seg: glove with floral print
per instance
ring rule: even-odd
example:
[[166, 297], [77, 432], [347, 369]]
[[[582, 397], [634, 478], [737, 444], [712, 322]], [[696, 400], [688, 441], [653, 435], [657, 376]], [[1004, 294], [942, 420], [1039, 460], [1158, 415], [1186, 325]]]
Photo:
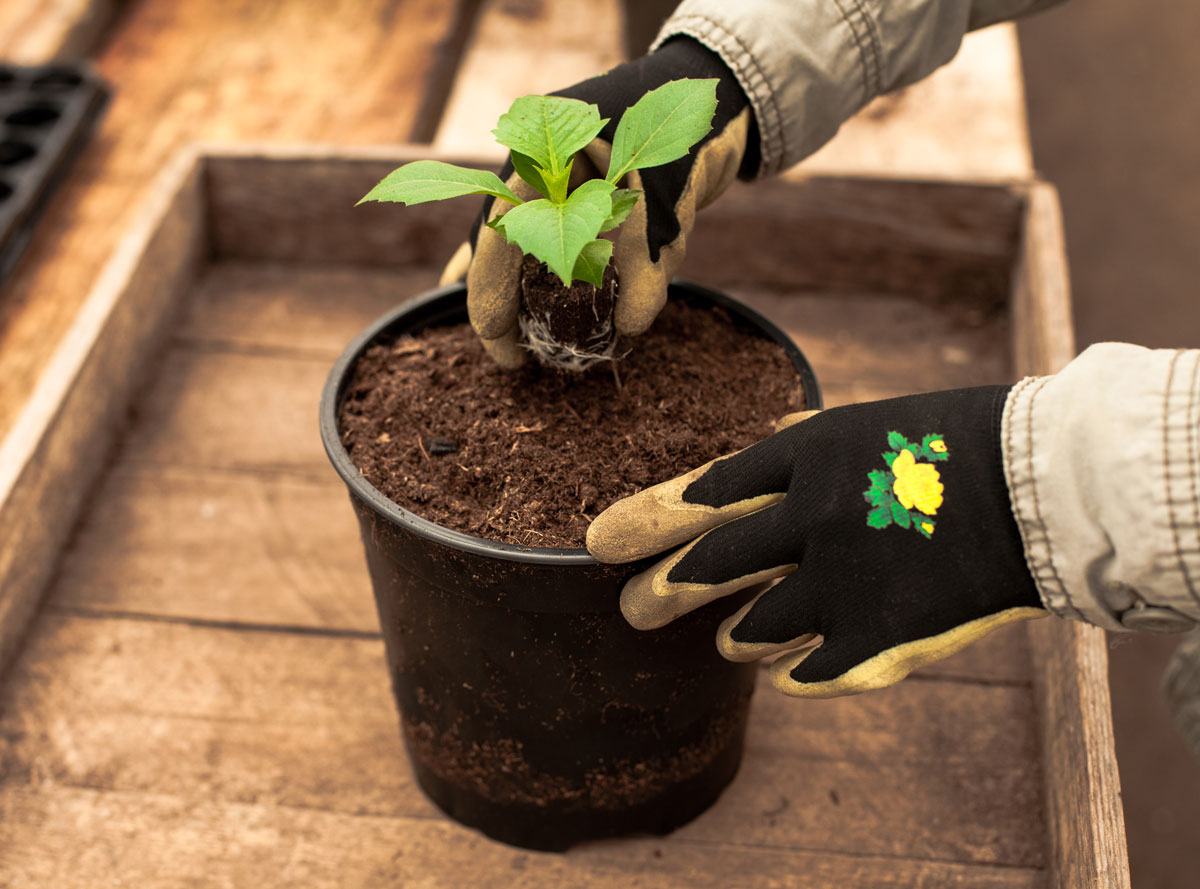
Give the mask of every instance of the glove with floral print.
[[1022, 542], [1011, 509], [1001, 457], [1000, 420], [1009, 386], [943, 391], [814, 412], [761, 442], [611, 505], [591, 524], [588, 549], [602, 562], [628, 562], [687, 544], [627, 583], [620, 602], [625, 618], [638, 629], [653, 629], [717, 598], [779, 579], [720, 625], [716, 644], [726, 658], [740, 662], [782, 653], [772, 668], [773, 685], [786, 693], [806, 697], [832, 697], [892, 685], [916, 668], [951, 655], [1004, 623], [1046, 615], [1025, 562]]

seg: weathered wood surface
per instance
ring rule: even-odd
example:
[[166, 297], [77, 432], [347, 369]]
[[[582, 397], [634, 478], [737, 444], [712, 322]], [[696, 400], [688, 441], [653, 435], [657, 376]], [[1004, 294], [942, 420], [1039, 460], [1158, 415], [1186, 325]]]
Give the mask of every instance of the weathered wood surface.
[[[183, 144], [195, 140], [335, 140], [343, 144], [391, 143], [431, 138], [441, 107], [426, 96], [444, 96], [475, 0], [419, 0], [398, 4], [385, 0], [327, 3], [280, 0], [157, 0], [128, 4], [94, 60], [97, 70], [114, 85], [114, 97], [99, 127], [45, 213], [15, 277], [0, 298], [0, 437], [10, 429], [104, 262], [162, 166]], [[18, 2], [17, 7], [49, 5]]]
[[193, 159], [185, 156], [164, 178], [92, 290], [49, 363], [28, 404], [0, 445], [0, 674], [16, 649], [45, 585], [55, 570], [58, 555], [97, 476], [107, 464], [115, 431], [133, 394], [141, 387], [147, 369], [167, 335], [205, 246], [200, 176]]
[[[836, 138], [796, 169], [801, 175], [815, 171], [862, 172], [936, 178], [1027, 178], [1032, 172], [1016, 27], [1005, 23], [967, 36], [955, 60], [920, 83], [874, 101], [843, 126]], [[504, 151], [490, 134], [496, 120], [519, 95], [554, 91], [603, 72], [623, 59], [621, 0], [572, 0], [563, 3], [544, 0], [488, 0], [483, 7], [435, 141], [440, 148], [502, 160]]]
[[[412, 786], [397, 734], [366, 576], [346, 496], [326, 466], [315, 427], [315, 398], [332, 359], [349, 335], [394, 301], [430, 285], [442, 256], [398, 245], [337, 265], [335, 250], [295, 266], [289, 253], [316, 243], [314, 222], [302, 220], [297, 240], [277, 233], [248, 241], [228, 237], [245, 224], [212, 218], [210, 244], [230, 244], [234, 256], [216, 255], [190, 289], [185, 326], [155, 372], [116, 462], [69, 549], [42, 618], [0, 696], [0, 874], [12, 885], [108, 886], [146, 877], [151, 886], [198, 876], [227, 885], [278, 885], [282, 873], [310, 885], [376, 885], [380, 879], [504, 886], [516, 867], [529, 885], [1045, 886], [1050, 875], [1083, 872], [1063, 865], [1062, 847], [1097, 855], [1101, 871], [1114, 849], [1074, 843], [1063, 801], [1090, 787], [1116, 794], [1095, 774], [1061, 757], [1087, 731], [1066, 723], [1047, 726], [1024, 628], [1012, 628], [886, 692], [806, 705], [765, 691], [757, 700], [743, 774], [713, 810], [667, 839], [598, 844], [564, 856], [542, 856], [496, 846], [446, 822]], [[960, 314], [933, 299], [858, 287], [875, 274], [860, 260], [872, 239], [888, 242], [898, 219], [894, 197], [864, 201], [856, 212], [817, 200], [803, 223], [817, 233], [823, 211], [834, 230], [851, 217], [866, 241], [826, 266], [845, 274], [833, 292], [742, 281], [740, 291], [791, 329], [818, 367], [828, 364], [832, 402], [857, 392], [875, 396], [1012, 378], [1007, 316], [989, 310]], [[925, 209], [912, 251], [985, 243], [985, 226], [963, 209], [964, 230], [977, 233], [959, 241], [944, 193]], [[332, 208], [333, 197], [382, 160], [372, 151], [357, 171], [353, 162], [284, 162], [296, 174], [315, 173], [310, 191]], [[1096, 716], [1097, 694], [1060, 662], [1060, 721]], [[212, 163], [206, 195], [234, 214], [237, 160]], [[285, 199], [307, 188], [283, 175], [264, 192]], [[1045, 324], [1050, 311], [1014, 309], [1015, 324]], [[253, 209], [258, 225], [281, 228], [284, 210]], [[352, 243], [354, 227], [328, 220], [338, 243]], [[1042, 770], [1044, 744], [1058, 744], [1053, 771]], [[1007, 204], [989, 216], [1001, 232], [1009, 223]], [[844, 196], [869, 195], [871, 184], [845, 185]], [[1019, 294], [1032, 273], [1029, 260], [1016, 273]], [[795, 195], [832, 193], [789, 184]], [[262, 170], [262, 156], [246, 160], [246, 170]]]
[[[1057, 885], [1129, 889], [1130, 879], [1119, 777], [1114, 746], [1105, 633], [1097, 627], [1066, 621], [1036, 621], [1028, 627], [1034, 658], [1051, 842], [1050, 867]], [[1053, 186], [1038, 182], [1031, 187], [1023, 248], [1017, 271], [1013, 303], [1016, 367], [1024, 376], [1057, 372], [1075, 355], [1060, 207]]]
[[117, 14], [121, 0], [7, 0], [0, 7], [0, 61], [21, 65], [36, 65], [61, 59], [75, 60], [89, 55]]
[[[5, 790], [18, 785], [83, 787], [123, 794], [162, 794], [220, 803], [254, 803], [370, 817], [439, 817], [435, 809], [416, 788], [400, 748], [381, 642], [321, 635], [231, 630], [138, 620], [86, 619], [51, 613], [43, 622], [5, 692], [0, 729], [7, 740]], [[661, 843], [694, 842], [724, 848], [729, 856], [746, 846], [825, 853], [1040, 868], [1045, 858], [1033, 699], [1028, 687], [931, 681], [907, 683], [890, 692], [804, 705], [764, 689], [754, 707], [746, 757], [738, 778], [715, 808]]]
[[496, 844], [443, 819], [350, 816], [307, 808], [200, 800], [172, 795], [101, 792], [53, 785], [42, 792], [20, 789], [0, 801], [0, 867], [11, 874], [10, 889], [121, 889], [131, 885], [166, 888], [184, 885], [228, 887], [303, 885], [309, 889], [371, 889], [415, 886], [450, 889], [466, 886], [497, 889], [514, 886], [649, 887], [656, 889], [774, 889], [781, 886], [803, 886], [807, 889], [910, 889], [916, 887], [971, 887], [975, 889], [1040, 889], [1046, 883], [1038, 870], [907, 858], [843, 856], [811, 850], [641, 839], [589, 845], [561, 855], [528, 852]]

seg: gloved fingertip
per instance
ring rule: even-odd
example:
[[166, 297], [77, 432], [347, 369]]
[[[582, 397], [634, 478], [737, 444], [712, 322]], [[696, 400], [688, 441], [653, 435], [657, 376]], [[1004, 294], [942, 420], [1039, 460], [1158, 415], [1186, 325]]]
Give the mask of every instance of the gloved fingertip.
[[481, 338], [485, 351], [500, 367], [506, 370], [515, 370], [521, 367], [528, 359], [528, 352], [518, 344], [515, 330], [498, 338], [488, 339]]
[[785, 415], [775, 422], [775, 431], [778, 432], [811, 418], [822, 412], [820, 410], [806, 410]]
[[629, 274], [623, 274], [618, 297], [614, 311], [614, 324], [619, 334], [626, 336], [637, 336], [646, 332], [650, 327], [667, 302], [667, 290], [665, 282], [656, 282], [638, 285]]

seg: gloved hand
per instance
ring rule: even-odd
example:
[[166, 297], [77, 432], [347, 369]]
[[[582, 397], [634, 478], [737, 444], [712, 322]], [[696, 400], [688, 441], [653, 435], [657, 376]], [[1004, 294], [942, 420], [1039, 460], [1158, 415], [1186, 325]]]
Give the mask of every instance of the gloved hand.
[[[718, 78], [717, 105], [711, 132], [685, 157], [665, 165], [630, 173], [621, 185], [644, 192], [619, 230], [613, 256], [621, 279], [613, 320], [619, 334], [638, 335], [649, 327], [665, 303], [668, 284], [683, 259], [695, 212], [717, 198], [739, 174], [752, 177], [758, 166], [757, 132], [745, 94], [720, 57], [689, 37], [670, 40], [657, 51], [555, 94], [597, 104], [602, 118], [610, 119], [598, 137], [577, 157], [572, 174], [572, 187], [585, 178], [603, 177], [611, 151], [611, 141], [623, 112], [649, 91], [679, 78]], [[517, 345], [522, 252], [482, 222], [506, 212], [510, 205], [488, 197], [468, 237], [442, 273], [443, 285], [467, 278], [469, 319], [492, 357], [505, 368], [518, 367], [525, 359], [525, 351]], [[523, 200], [538, 197], [514, 172], [510, 159], [499, 175]]]
[[748, 448], [613, 504], [590, 525], [586, 545], [602, 562], [629, 562], [692, 541], [627, 583], [620, 608], [633, 627], [652, 630], [714, 599], [783, 577], [723, 622], [718, 632], [717, 647], [729, 660], [744, 661], [786, 652], [770, 671], [775, 688], [798, 697], [831, 697], [892, 685], [916, 668], [951, 655], [1004, 623], [1046, 615], [1025, 561], [1022, 541], [1012, 514], [1001, 457], [1000, 420], [1009, 386], [953, 390], [848, 406], [817, 413]]

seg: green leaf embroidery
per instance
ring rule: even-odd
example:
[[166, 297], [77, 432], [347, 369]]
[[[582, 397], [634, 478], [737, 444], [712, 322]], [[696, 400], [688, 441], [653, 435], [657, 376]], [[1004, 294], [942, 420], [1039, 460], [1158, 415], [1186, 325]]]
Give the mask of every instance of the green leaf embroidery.
[[899, 455], [898, 452], [893, 451], [891, 452], [886, 452], [881, 455], [890, 468], [892, 464]]
[[520, 199], [492, 172], [459, 167], [438, 161], [425, 160], [409, 163], [390, 173], [361, 199], [358, 204], [369, 201], [398, 202], [410, 205], [468, 195], [491, 195], [514, 205], [521, 205]]
[[892, 522], [892, 517], [891, 510], [884, 506], [877, 506], [868, 513], [867, 520], [868, 526], [879, 529], [888, 527]]
[[611, 258], [613, 249], [613, 243], [605, 239], [595, 239], [585, 245], [575, 263], [572, 275], [573, 278], [586, 281], [598, 288], [602, 286], [605, 270]]
[[511, 242], [543, 262], [568, 286], [577, 260], [586, 245], [596, 238], [603, 223], [610, 215], [613, 186], [603, 180], [591, 180], [582, 184], [561, 205], [545, 199], [528, 202], [514, 208], [505, 215], [501, 227], [493, 226]]
[[716, 107], [716, 79], [684, 79], [669, 82], [645, 95], [624, 113], [616, 129], [607, 180], [614, 184], [631, 171], [665, 164], [682, 157], [710, 131]]
[[598, 107], [576, 99], [547, 96], [525, 96], [515, 100], [507, 113], [501, 116], [493, 133], [500, 144], [530, 158], [552, 176], [560, 174], [576, 152], [589, 144], [608, 121], [600, 117]]
[[890, 489], [894, 482], [894, 474], [881, 470], [872, 470], [867, 474], [873, 486], [884, 489]]
[[[949, 454], [945, 447], [944, 438], [940, 433], [930, 433], [924, 437], [919, 451], [916, 452], [916, 455], [932, 462], [941, 462], [945, 461], [949, 458]], [[940, 450], [934, 450], [934, 443], [940, 443]]]
[[902, 506], [898, 501], [891, 504], [891, 510], [893, 521], [901, 527], [906, 528], [910, 528], [912, 521], [909, 511]]
[[909, 443], [904, 436], [897, 432], [891, 430], [887, 437], [888, 445], [897, 452], [901, 450], [909, 448]]
[[544, 197], [549, 198], [550, 192], [541, 170], [533, 160], [527, 156], [513, 150], [510, 155], [515, 170], [522, 179]]
[[623, 223], [636, 204], [641, 191], [634, 189], [617, 189], [612, 196], [612, 212], [601, 228], [601, 233], [611, 231]]

